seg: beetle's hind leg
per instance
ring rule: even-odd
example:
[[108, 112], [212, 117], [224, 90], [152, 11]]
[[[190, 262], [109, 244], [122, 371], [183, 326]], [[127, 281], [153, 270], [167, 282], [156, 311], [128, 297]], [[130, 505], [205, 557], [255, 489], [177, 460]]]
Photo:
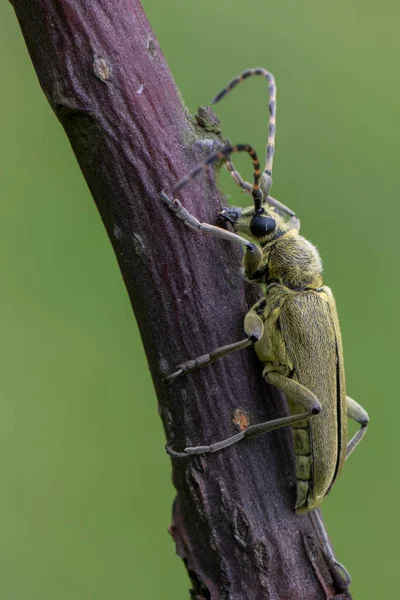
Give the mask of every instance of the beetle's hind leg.
[[[268, 381], [283, 392], [290, 401], [304, 411], [281, 418], [249, 426], [246, 430], [240, 432], [235, 435], [210, 445], [204, 446], [187, 447], [183, 452], [175, 452], [172, 448], [167, 446], [167, 453], [177, 457], [186, 457], [192, 454], [203, 454], [216, 452], [233, 444], [245, 438], [251, 438], [270, 431], [295, 424], [307, 420], [321, 411], [321, 404], [315, 395], [301, 384], [278, 373], [264, 371], [264, 376]], [[245, 318], [245, 330], [249, 339], [217, 349], [212, 353], [199, 358], [193, 368], [199, 367], [199, 359], [203, 364], [211, 364], [211, 356], [215, 360], [231, 352], [247, 346], [261, 338], [264, 330], [264, 323], [257, 311], [262, 311], [265, 303], [264, 297], [250, 309]], [[186, 365], [181, 365], [180, 369], [168, 379], [174, 378], [183, 373], [182, 368]]]
[[166, 449], [169, 454], [176, 457], [187, 457], [194, 454], [206, 454], [216, 452], [232, 445], [245, 438], [250, 438], [284, 427], [290, 426], [301, 421], [302, 421], [311, 416], [309, 413], [300, 413], [302, 414], [292, 415], [247, 427], [247, 429], [221, 441], [207, 446], [198, 446], [185, 448], [184, 452], [175, 452], [171, 447], [167, 446]]
[[271, 383], [285, 393], [288, 399], [304, 408], [305, 412], [299, 413], [250, 426], [245, 430], [221, 441], [205, 446], [186, 447], [184, 452], [175, 452], [172, 448], [167, 446], [167, 452], [172, 455], [178, 457], [186, 457], [192, 454], [202, 454], [213, 453], [232, 445], [245, 438], [251, 438], [284, 427], [290, 426], [308, 419], [317, 414], [321, 411], [321, 404], [312, 392], [297, 382], [276, 373], [269, 373], [267, 379]]
[[311, 521], [321, 544], [324, 555], [332, 575], [336, 578], [344, 581], [346, 588], [351, 584], [351, 577], [344, 565], [337, 561], [333, 552], [321, 515], [320, 509], [316, 508], [309, 513]]
[[366, 432], [369, 421], [369, 417], [367, 412], [363, 409], [364, 408], [351, 398], [347, 396], [346, 398], [347, 404], [347, 416], [352, 419], [356, 421], [360, 424], [361, 428], [353, 437], [348, 443], [347, 447], [346, 458], [347, 459], [351, 453], [362, 439]]

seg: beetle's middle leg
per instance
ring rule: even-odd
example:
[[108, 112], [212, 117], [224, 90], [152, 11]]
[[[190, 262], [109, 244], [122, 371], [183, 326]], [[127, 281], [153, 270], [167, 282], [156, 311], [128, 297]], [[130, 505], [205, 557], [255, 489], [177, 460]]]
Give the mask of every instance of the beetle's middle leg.
[[247, 347], [253, 345], [254, 341], [248, 338], [228, 345], [226, 345], [218, 348], [207, 354], [202, 355], [179, 365], [178, 366], [175, 372], [165, 378], [165, 382], [171, 382], [179, 376], [181, 375], [209, 365], [223, 357], [229, 354]]
[[173, 373], [165, 378], [166, 383], [172, 381], [181, 375], [209, 365], [223, 357], [236, 351], [239, 351], [252, 345], [261, 338], [264, 330], [263, 322], [257, 312], [262, 309], [265, 304], [265, 299], [261, 298], [249, 311], [246, 315], [244, 323], [244, 328], [247, 336], [244, 340], [220, 347], [208, 353], [178, 365], [177, 370]]
[[251, 346], [261, 338], [264, 331], [264, 325], [263, 321], [257, 312], [262, 310], [265, 304], [265, 298], [263, 298], [254, 304], [246, 315], [244, 321], [244, 329], [248, 337], [238, 342], [217, 348], [213, 351], [178, 365], [177, 370], [166, 378], [165, 381], [170, 382], [183, 374], [210, 365], [224, 356]]

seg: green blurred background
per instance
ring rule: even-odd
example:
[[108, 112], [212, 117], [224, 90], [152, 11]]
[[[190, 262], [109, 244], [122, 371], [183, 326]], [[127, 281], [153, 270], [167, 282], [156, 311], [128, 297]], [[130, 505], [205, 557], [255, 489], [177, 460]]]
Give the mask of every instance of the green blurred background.
[[[187, 599], [188, 579], [167, 532], [174, 493], [153, 389], [136, 325], [111, 247], [63, 131], [51, 111], [39, 87], [11, 6], [5, 2], [0, 7], [0, 70], [2, 77], [0, 103], [0, 270], [2, 283], [0, 313], [1, 408], [0, 413], [0, 596], [2, 600]], [[263, 66], [275, 73], [278, 86], [278, 121], [273, 194], [301, 214], [303, 234], [321, 249], [327, 282], [335, 291], [344, 339], [348, 392], [371, 413], [370, 431], [347, 465], [323, 510], [337, 555], [352, 573], [354, 599], [395, 598], [398, 585], [399, 490], [398, 429], [400, 410], [396, 383], [399, 333], [398, 192], [400, 4], [394, 1], [293, 1], [177, 0], [173, 3], [147, 0], [143, 4], [186, 102], [192, 111], [209, 101], [229, 79], [246, 67]], [[250, 143], [263, 151], [267, 133], [267, 85], [255, 78], [244, 83], [216, 109], [231, 142]], [[223, 181], [235, 202], [245, 201], [226, 176]], [[234, 160], [249, 177], [248, 160]], [[134, 429], [138, 407], [142, 416], [140, 428]]]

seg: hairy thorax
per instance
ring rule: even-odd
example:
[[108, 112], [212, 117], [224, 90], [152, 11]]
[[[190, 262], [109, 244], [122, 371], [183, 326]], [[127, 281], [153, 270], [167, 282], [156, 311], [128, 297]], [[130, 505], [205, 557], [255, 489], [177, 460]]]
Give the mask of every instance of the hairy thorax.
[[278, 282], [283, 284], [294, 290], [301, 290], [308, 287], [317, 288], [322, 285], [322, 263], [317, 249], [307, 240], [301, 236], [294, 230], [291, 230], [272, 243], [267, 256], [268, 266], [268, 278], [267, 283], [274, 282]]

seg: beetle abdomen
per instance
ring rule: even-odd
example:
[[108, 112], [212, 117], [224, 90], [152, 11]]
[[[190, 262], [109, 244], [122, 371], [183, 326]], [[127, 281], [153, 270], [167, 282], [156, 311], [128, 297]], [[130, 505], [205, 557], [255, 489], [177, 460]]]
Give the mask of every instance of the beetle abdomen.
[[293, 426], [293, 435], [296, 460], [297, 495], [295, 508], [297, 509], [305, 505], [309, 496], [310, 486], [312, 486], [313, 472], [313, 466], [311, 450], [310, 428], [308, 421], [305, 421]]

